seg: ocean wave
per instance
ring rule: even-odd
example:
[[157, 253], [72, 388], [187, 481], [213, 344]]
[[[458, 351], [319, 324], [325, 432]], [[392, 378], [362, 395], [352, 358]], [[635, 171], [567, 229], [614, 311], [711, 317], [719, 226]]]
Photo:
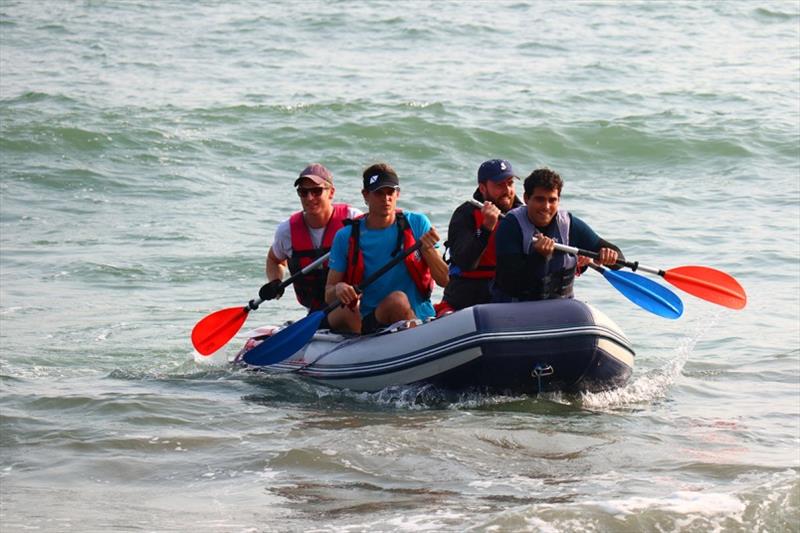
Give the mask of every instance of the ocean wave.
[[0, 98], [0, 103], [9, 107], [28, 104], [37, 104], [48, 103], [61, 106], [71, 107], [80, 101], [64, 94], [55, 94], [39, 91], [26, 91], [16, 96]]
[[[800, 12], [797, 10], [792, 11], [778, 10], [774, 8], [781, 4], [769, 7], [757, 7], [752, 10], [752, 14], [756, 17], [762, 20], [768, 21], [783, 22], [789, 20], [795, 20], [800, 18]], [[794, 4], [796, 8], [797, 4], [787, 3], [781, 7], [787, 7]]]

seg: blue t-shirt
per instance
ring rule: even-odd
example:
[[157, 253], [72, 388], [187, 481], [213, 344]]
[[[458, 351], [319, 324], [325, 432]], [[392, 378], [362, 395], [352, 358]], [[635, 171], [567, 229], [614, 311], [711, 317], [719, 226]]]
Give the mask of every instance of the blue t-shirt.
[[[373, 311], [384, 297], [393, 291], [399, 290], [405, 293], [417, 318], [424, 320], [435, 315], [430, 298], [423, 299], [410, 276], [405, 264], [401, 262], [376, 280], [365, 289], [361, 298], [360, 309], [362, 317]], [[393, 258], [392, 253], [397, 247], [398, 237], [398, 228], [397, 223], [383, 229], [371, 229], [366, 227], [365, 217], [357, 221], [360, 225], [360, 245], [364, 255], [365, 278], [381, 268]], [[345, 226], [336, 233], [331, 250], [329, 269], [341, 273], [346, 272], [347, 253], [352, 226]], [[429, 219], [423, 214], [407, 211], [403, 212], [417, 241], [432, 227]]]

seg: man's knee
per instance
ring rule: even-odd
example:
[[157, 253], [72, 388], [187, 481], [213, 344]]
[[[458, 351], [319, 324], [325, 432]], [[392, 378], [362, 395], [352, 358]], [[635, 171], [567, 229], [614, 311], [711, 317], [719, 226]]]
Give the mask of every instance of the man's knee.
[[381, 305], [385, 304], [390, 307], [398, 309], [402, 308], [409, 309], [411, 308], [411, 306], [407, 296], [404, 292], [400, 291], [394, 291], [387, 295], [381, 303]]
[[416, 318], [408, 298], [404, 292], [400, 291], [394, 291], [385, 297], [378, 306], [375, 311], [375, 315], [378, 321], [384, 324], [390, 324], [400, 320], [408, 320]]
[[359, 333], [361, 330], [361, 318], [358, 309], [352, 310], [346, 307], [341, 307], [328, 314], [328, 321], [332, 331]]

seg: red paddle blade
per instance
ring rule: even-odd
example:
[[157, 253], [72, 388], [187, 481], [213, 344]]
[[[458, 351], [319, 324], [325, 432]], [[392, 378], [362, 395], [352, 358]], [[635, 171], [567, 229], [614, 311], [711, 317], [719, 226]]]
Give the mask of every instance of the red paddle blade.
[[249, 308], [240, 306], [217, 311], [205, 317], [196, 324], [192, 331], [191, 337], [193, 345], [197, 352], [206, 356], [210, 355], [227, 343], [240, 329], [248, 314]]
[[743, 288], [731, 275], [712, 268], [701, 266], [683, 266], [667, 270], [664, 275], [665, 280], [679, 288], [695, 296], [720, 305], [734, 309], [741, 309], [745, 307], [747, 300], [746, 294]]

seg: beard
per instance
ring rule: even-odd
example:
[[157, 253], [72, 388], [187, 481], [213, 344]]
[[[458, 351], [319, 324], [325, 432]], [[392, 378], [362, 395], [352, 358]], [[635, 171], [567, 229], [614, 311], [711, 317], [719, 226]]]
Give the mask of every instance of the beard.
[[509, 210], [513, 207], [514, 197], [515, 197], [513, 193], [506, 195], [502, 195], [494, 197], [488, 194], [485, 197], [486, 200], [490, 201], [503, 212], [507, 212]]

